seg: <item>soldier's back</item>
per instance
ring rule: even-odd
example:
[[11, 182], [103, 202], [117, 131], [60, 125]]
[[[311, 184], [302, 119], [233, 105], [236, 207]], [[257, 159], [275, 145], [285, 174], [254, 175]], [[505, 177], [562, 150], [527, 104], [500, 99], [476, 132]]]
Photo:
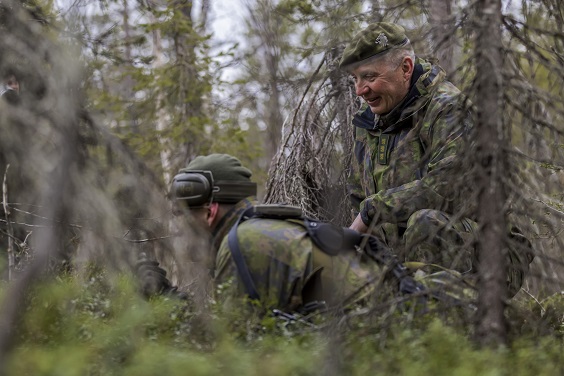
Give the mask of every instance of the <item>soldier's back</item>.
[[237, 241], [240, 254], [232, 251], [233, 242], [230, 243], [228, 237], [224, 238], [217, 254], [215, 279], [217, 284], [222, 285], [223, 294], [229, 297], [251, 295], [248, 284], [242, 276], [241, 261], [246, 266], [261, 305], [268, 309], [277, 308], [289, 312], [314, 302], [325, 302], [328, 307], [357, 301], [372, 291], [381, 274], [381, 269], [376, 263], [352, 249], [343, 249], [336, 253], [323, 251], [313, 240], [302, 219], [292, 219], [252, 218], [237, 226]]

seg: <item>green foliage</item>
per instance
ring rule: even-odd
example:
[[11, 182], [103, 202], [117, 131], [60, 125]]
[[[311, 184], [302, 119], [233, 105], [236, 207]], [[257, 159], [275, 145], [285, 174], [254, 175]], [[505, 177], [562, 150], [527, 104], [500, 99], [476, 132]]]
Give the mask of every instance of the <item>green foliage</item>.
[[[186, 375], [244, 374], [249, 375], [305, 375], [322, 374], [331, 369], [341, 374], [366, 375], [378, 370], [378, 374], [403, 375], [556, 375], [563, 370], [563, 332], [564, 299], [560, 293], [544, 301], [542, 319], [558, 331], [521, 336], [508, 348], [478, 349], [468, 336], [463, 326], [445, 324], [448, 320], [431, 313], [414, 319], [399, 313], [392, 325], [383, 314], [361, 314], [342, 327], [342, 318], [317, 318], [314, 325], [267, 316], [262, 319], [243, 306], [223, 308], [214, 304], [207, 307], [197, 307], [189, 302], [161, 298], [145, 301], [136, 292], [136, 287], [129, 275], [113, 276], [95, 269], [86, 279], [70, 276], [40, 286], [33, 291], [18, 331], [17, 345], [9, 358], [8, 375], [61, 375]], [[540, 311], [524, 302], [520, 307], [538, 319]], [[4, 297], [4, 286], [0, 291], [0, 298]]]
[[209, 112], [209, 98], [212, 88], [219, 80], [217, 64], [209, 50], [210, 36], [197, 29], [190, 2], [181, 6], [172, 1], [145, 8], [141, 4], [110, 2], [96, 12], [92, 12], [84, 16], [83, 24], [77, 27], [79, 33], [85, 35], [83, 49], [88, 75], [85, 80], [85, 87], [89, 101], [89, 109], [116, 134], [154, 171], [172, 174], [195, 155], [208, 153], [212, 141], [215, 137], [210, 134], [209, 129], [214, 123], [215, 112]]
[[541, 304], [544, 305], [544, 309], [541, 313], [541, 317], [546, 321], [549, 327], [555, 328], [560, 336], [564, 338], [564, 292], [559, 292], [561, 293], [556, 293], [543, 300]]

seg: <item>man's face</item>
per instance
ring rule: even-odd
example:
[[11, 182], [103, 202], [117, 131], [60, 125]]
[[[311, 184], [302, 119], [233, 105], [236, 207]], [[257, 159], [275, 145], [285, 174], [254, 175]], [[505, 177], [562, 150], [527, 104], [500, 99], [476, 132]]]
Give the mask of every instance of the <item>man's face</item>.
[[5, 81], [5, 85], [13, 90], [17, 93], [19, 93], [20, 88], [19, 83], [15, 75], [10, 75]]
[[209, 207], [207, 206], [202, 207], [198, 208], [189, 208], [181, 202], [176, 202], [173, 207], [173, 214], [176, 216], [187, 216], [193, 219], [196, 225], [201, 227], [203, 229], [209, 229], [208, 219], [209, 215]]
[[387, 114], [404, 99], [408, 92], [411, 75], [413, 71], [413, 61], [409, 58], [405, 57], [399, 65], [391, 64], [382, 59], [377, 60], [357, 67], [351, 71], [355, 84], [356, 95], [362, 97], [370, 107], [373, 113], [380, 115]]
[[190, 213], [195, 220], [198, 225], [202, 226], [202, 228], [209, 228], [208, 220], [209, 214], [209, 209], [206, 205], [206, 207], [196, 209], [192, 209], [191, 208]]

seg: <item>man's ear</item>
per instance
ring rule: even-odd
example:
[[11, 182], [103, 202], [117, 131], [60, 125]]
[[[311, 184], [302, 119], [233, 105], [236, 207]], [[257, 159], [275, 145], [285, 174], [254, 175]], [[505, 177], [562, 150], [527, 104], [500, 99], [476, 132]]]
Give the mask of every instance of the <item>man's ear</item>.
[[213, 202], [209, 205], [208, 210], [208, 214], [207, 218], [208, 224], [211, 228], [216, 221], [217, 216], [218, 218], [219, 209], [219, 205], [217, 202]]
[[405, 79], [410, 80], [413, 73], [414, 67], [414, 62], [412, 58], [407, 56], [403, 58], [403, 60], [401, 65], [403, 74]]

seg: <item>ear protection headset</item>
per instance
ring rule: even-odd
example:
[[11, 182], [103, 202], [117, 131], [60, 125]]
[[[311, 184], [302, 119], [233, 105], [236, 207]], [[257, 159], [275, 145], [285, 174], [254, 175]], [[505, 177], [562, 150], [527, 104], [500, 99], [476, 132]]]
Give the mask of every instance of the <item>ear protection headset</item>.
[[257, 193], [257, 184], [253, 182], [229, 180], [222, 180], [214, 181], [212, 171], [194, 170], [178, 173], [173, 179], [171, 187], [171, 194], [174, 200], [185, 207], [191, 209], [201, 208], [213, 202], [226, 203], [236, 203], [250, 196], [255, 196]]

